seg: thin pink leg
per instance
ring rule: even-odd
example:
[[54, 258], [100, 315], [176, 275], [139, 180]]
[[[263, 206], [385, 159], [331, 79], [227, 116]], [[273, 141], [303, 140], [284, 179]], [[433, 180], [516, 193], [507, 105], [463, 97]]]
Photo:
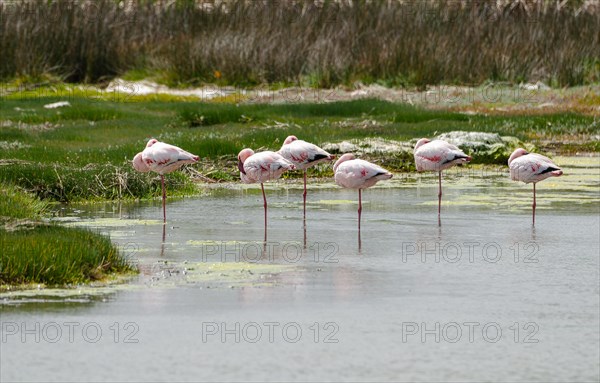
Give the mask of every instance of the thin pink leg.
[[266, 235], [267, 223], [267, 204], [265, 192], [263, 183], [261, 183], [261, 187], [263, 196], [264, 204], [264, 219], [265, 233]]
[[362, 207], [362, 192], [361, 194], [362, 189], [359, 189], [359, 199], [358, 216], [358, 228], [360, 232], [361, 217]]
[[306, 206], [307, 188], [307, 174], [305, 169], [304, 171], [304, 188], [303, 197], [304, 207], [303, 205], [304, 213], [304, 219], [306, 219]]
[[162, 238], [161, 247], [161, 251], [160, 256], [163, 257], [164, 255], [165, 246], [166, 232], [166, 225], [163, 224]]
[[304, 249], [308, 248], [307, 247], [307, 229], [306, 224], [305, 222], [303, 226], [304, 242]]
[[533, 222], [533, 226], [535, 226], [535, 218], [536, 200], [536, 183], [533, 183], [533, 199], [532, 210]]
[[441, 208], [442, 188], [442, 173], [440, 170], [439, 175], [439, 183], [438, 202], [438, 225], [441, 226]]
[[164, 175], [161, 174], [162, 194], [163, 214], [163, 224], [166, 224], [166, 192]]

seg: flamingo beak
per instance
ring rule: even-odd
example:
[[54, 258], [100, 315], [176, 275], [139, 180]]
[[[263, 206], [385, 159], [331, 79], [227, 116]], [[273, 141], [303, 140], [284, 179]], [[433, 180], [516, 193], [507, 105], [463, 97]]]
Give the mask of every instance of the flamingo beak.
[[244, 167], [242, 162], [238, 157], [238, 169], [239, 169], [241, 173], [245, 175], [246, 173], [244, 169]]

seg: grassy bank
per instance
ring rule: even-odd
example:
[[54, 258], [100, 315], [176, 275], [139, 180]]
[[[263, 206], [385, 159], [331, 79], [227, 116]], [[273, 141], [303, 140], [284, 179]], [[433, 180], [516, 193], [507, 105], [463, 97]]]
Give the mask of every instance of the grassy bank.
[[130, 80], [150, 76], [171, 86], [207, 83], [246, 85], [281, 83], [326, 87], [355, 82], [421, 86], [442, 83], [480, 84], [485, 81], [534, 82], [539, 80], [555, 86], [595, 83], [600, 77], [600, 7], [596, 0], [583, 0], [564, 2], [539, 0], [511, 1], [481, 0], [391, 1], [311, 1], [250, 1], [244, 0], [208, 1], [145, 1], [125, 2], [112, 0], [86, 1], [24, 1], [4, 2], [0, 5], [0, 79], [20, 77], [36, 80], [49, 73], [70, 82], [100, 82], [125, 73]]
[[0, 247], [2, 251], [0, 255], [0, 290], [12, 286], [39, 284], [50, 286], [61, 286], [78, 284], [96, 280], [102, 280], [115, 273], [131, 272], [132, 270], [116, 248], [107, 237], [83, 229], [63, 227], [42, 222], [47, 210], [47, 205], [35, 197], [7, 184], [0, 184]]
[[[112, 101], [104, 93], [96, 96], [69, 95], [70, 107], [47, 109], [43, 105], [65, 99], [64, 95], [52, 96], [41, 90], [37, 97], [33, 93], [6, 97], [1, 104], [2, 116], [0, 123], [0, 181], [21, 187], [42, 198], [54, 201], [159, 197], [160, 193], [160, 180], [154, 173], [136, 173], [129, 164], [133, 156], [144, 148], [148, 138], [154, 137], [184, 148], [200, 156], [200, 164], [166, 176], [170, 196], [196, 192], [194, 181], [238, 181], [236, 155], [244, 147], [277, 150], [288, 135], [292, 134], [320, 145], [344, 140], [378, 138], [399, 141], [431, 136], [455, 130], [490, 132], [513, 136], [547, 150], [563, 154], [600, 151], [598, 139], [590, 138], [599, 131], [597, 117], [567, 113], [543, 115], [487, 116], [418, 108], [413, 106], [371, 99], [315, 104], [258, 104], [202, 103], [172, 99], [167, 102], [144, 96], [129, 102]], [[367, 157], [395, 171], [409, 171], [414, 169], [412, 154], [388, 155], [373, 153]], [[488, 163], [505, 164], [507, 157], [505, 153], [496, 157], [476, 156], [474, 163]], [[310, 170], [309, 175], [331, 176], [330, 166]]]

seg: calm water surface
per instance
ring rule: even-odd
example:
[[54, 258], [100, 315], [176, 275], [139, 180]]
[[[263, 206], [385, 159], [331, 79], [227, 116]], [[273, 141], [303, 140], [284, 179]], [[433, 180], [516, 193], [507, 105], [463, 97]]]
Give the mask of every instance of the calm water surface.
[[142, 272], [131, 283], [109, 289], [107, 294], [96, 294], [84, 288], [67, 293], [3, 294], [0, 381], [252, 381], [256, 380], [449, 381], [595, 381], [599, 380], [599, 327], [600, 175], [597, 160], [571, 164], [568, 176], [539, 183], [537, 225], [531, 228], [531, 187], [506, 182], [504, 176], [447, 176], [441, 228], [437, 226], [435, 177], [399, 178], [363, 193], [363, 218], [360, 243], [356, 223], [356, 193], [325, 184], [309, 190], [306, 232], [303, 228], [300, 184], [268, 189], [270, 227], [265, 245], [260, 189], [223, 188], [208, 190], [204, 196], [170, 201], [167, 207], [168, 223], [163, 244], [160, 202], [74, 206], [61, 210], [62, 220], [107, 232]]

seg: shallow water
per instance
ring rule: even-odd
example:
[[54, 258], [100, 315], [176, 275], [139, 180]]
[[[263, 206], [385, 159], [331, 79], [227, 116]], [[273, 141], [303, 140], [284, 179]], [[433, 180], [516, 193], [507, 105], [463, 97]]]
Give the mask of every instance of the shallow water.
[[128, 284], [105, 287], [3, 294], [0, 381], [161, 381], [338, 380], [369, 381], [598, 381], [599, 373], [600, 164], [598, 159], [556, 159], [565, 167], [566, 175], [538, 184], [538, 210], [535, 230], [531, 226], [531, 187], [506, 181], [506, 173], [458, 170], [445, 175], [442, 226], [437, 227], [437, 179], [432, 175], [404, 175], [363, 193], [363, 218], [359, 244], [356, 217], [357, 193], [326, 184], [315, 185], [309, 189], [306, 233], [303, 229], [300, 184], [267, 187], [269, 206], [268, 238], [265, 245], [261, 189], [228, 185], [207, 190], [204, 196], [170, 201], [167, 207], [168, 221], [163, 245], [160, 202], [69, 206], [60, 213], [65, 224], [92, 227], [108, 234], [143, 271]]

